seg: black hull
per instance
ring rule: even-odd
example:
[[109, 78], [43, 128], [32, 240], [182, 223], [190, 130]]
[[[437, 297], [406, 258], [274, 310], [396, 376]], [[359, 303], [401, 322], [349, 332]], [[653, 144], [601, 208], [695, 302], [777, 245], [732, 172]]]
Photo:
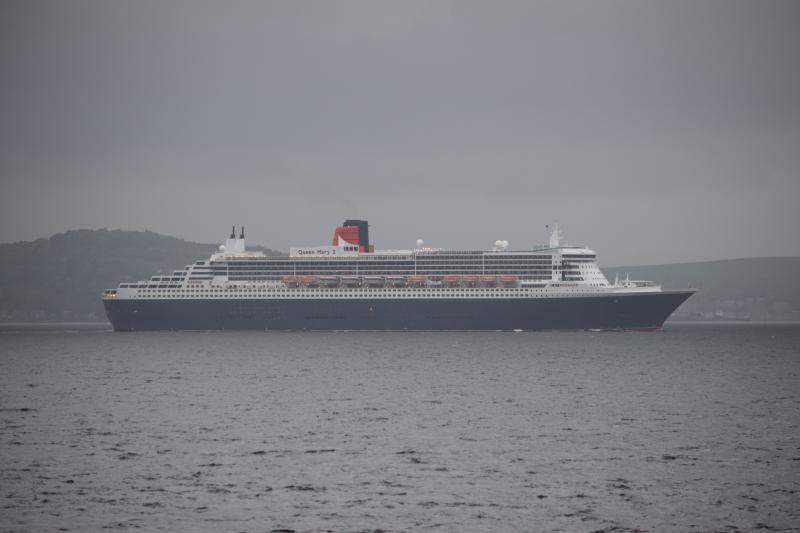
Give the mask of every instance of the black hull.
[[108, 318], [116, 331], [169, 330], [586, 330], [659, 329], [673, 311], [691, 295], [694, 291], [665, 291], [665, 292], [582, 297], [514, 299], [296, 299], [195, 299], [153, 300], [105, 299], [104, 304]]

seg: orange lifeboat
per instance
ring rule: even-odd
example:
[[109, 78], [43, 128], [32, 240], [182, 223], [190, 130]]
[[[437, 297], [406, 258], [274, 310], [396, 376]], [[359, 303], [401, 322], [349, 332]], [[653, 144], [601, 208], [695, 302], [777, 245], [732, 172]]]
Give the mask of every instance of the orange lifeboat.
[[319, 283], [319, 277], [317, 276], [301, 276], [300, 279], [303, 285], [308, 287], [313, 286], [317, 286]]
[[448, 275], [444, 277], [443, 281], [446, 286], [450, 286], [452, 287], [456, 286], [460, 286], [463, 279], [461, 275]]

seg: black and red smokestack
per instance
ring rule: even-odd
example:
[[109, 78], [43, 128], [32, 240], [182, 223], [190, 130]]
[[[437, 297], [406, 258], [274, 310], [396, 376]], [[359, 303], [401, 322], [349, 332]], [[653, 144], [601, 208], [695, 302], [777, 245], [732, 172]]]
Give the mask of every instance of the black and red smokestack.
[[333, 246], [340, 246], [340, 239], [351, 245], [358, 245], [360, 253], [370, 253], [374, 251], [374, 246], [369, 244], [369, 237], [368, 222], [363, 220], [346, 220], [342, 226], [336, 228], [333, 240]]

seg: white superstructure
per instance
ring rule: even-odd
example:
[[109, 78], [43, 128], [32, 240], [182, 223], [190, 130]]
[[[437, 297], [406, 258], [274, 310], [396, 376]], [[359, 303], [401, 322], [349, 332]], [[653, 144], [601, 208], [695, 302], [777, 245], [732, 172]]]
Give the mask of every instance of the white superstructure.
[[337, 228], [333, 245], [291, 248], [289, 256], [267, 256], [262, 252], [246, 250], [243, 227], [238, 238], [234, 229], [224, 244], [206, 260], [200, 260], [168, 275], [156, 275], [145, 281], [120, 284], [118, 288], [104, 291], [106, 299], [283, 299], [406, 299], [555, 298], [579, 296], [660, 292], [661, 286], [653, 282], [625, 280], [609, 283], [598, 266], [595, 252], [587, 247], [567, 245], [557, 226], [553, 228], [548, 245], [535, 246], [528, 250], [509, 250], [507, 241], [497, 241], [491, 250], [457, 251], [425, 247], [419, 240], [415, 250], [373, 250], [369, 244], [353, 242], [353, 233], [338, 232], [350, 226]]

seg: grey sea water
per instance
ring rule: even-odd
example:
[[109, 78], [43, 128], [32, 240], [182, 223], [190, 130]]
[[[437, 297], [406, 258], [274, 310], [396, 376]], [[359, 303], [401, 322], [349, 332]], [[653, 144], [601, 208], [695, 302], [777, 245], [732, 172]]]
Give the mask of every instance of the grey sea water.
[[5, 327], [0, 330], [0, 528], [5, 531], [325, 531], [800, 531], [800, 327], [763, 325], [671, 325], [659, 333], [113, 333], [102, 327]]

